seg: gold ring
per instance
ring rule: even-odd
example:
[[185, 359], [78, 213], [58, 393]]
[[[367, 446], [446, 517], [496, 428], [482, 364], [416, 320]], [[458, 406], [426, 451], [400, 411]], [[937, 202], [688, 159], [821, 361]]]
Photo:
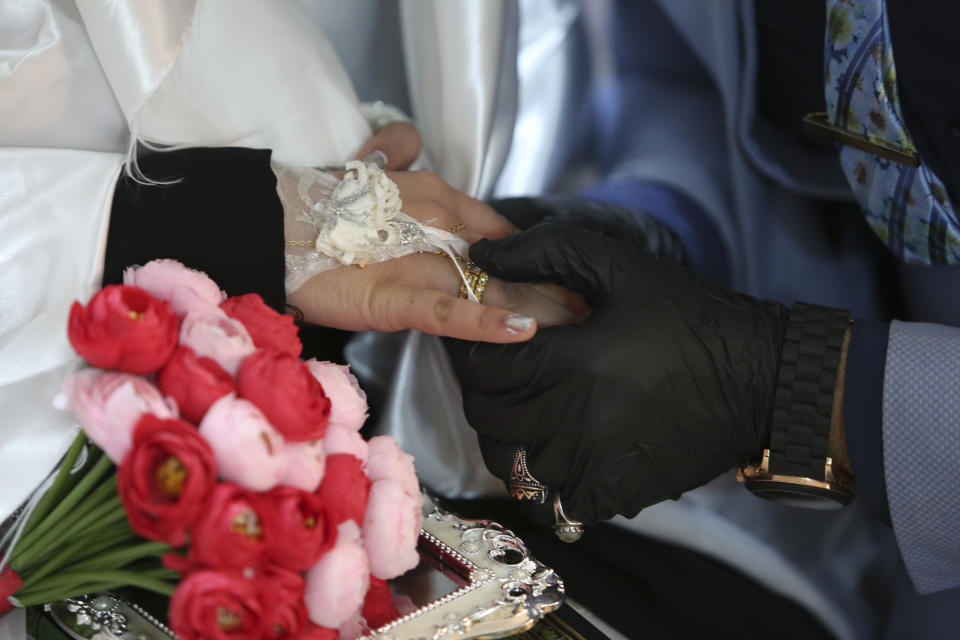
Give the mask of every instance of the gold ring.
[[466, 229], [467, 228], [467, 224], [465, 223], [461, 223], [457, 225], [446, 230], [449, 232], [452, 233], [457, 233]]
[[488, 274], [471, 261], [467, 263], [463, 270], [466, 279], [466, 283], [461, 283], [459, 293], [459, 297], [463, 299], [470, 299], [467, 287], [468, 283], [470, 289], [473, 293], [478, 301], [482, 302], [489, 278]]

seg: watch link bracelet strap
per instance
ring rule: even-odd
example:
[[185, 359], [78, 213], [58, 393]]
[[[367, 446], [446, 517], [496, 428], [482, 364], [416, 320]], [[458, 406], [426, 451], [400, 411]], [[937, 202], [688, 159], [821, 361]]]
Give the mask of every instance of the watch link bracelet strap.
[[802, 477], [824, 481], [833, 399], [844, 336], [850, 321], [849, 313], [843, 310], [797, 302], [791, 309], [782, 349], [777, 379], [772, 423], [768, 470], [770, 474]]

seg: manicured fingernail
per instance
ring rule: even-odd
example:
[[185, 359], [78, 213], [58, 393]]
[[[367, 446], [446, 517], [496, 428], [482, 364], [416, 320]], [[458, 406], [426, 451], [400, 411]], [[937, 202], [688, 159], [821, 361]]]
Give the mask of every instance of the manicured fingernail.
[[505, 323], [508, 331], [515, 334], [528, 332], [533, 325], [534, 319], [530, 317], [518, 314], [510, 314], [507, 318]]
[[387, 155], [382, 151], [378, 149], [371, 152], [363, 157], [362, 161], [366, 163], [372, 163], [383, 169], [387, 164]]

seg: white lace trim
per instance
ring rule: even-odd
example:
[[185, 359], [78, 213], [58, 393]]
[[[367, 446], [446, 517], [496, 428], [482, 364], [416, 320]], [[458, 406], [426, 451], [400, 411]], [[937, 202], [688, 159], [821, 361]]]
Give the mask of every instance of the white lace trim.
[[[351, 161], [346, 164], [346, 175], [341, 179], [318, 169], [290, 166], [275, 162], [271, 164], [277, 177], [277, 191], [284, 208], [286, 247], [286, 290], [289, 295], [318, 273], [344, 265], [366, 265], [404, 256], [417, 251], [442, 251], [450, 256], [466, 258], [468, 245], [463, 239], [450, 232], [428, 226], [401, 212], [402, 202], [396, 185], [376, 164]], [[457, 259], [453, 259], [461, 278], [467, 282]], [[471, 299], [476, 301], [471, 287], [467, 286]]]

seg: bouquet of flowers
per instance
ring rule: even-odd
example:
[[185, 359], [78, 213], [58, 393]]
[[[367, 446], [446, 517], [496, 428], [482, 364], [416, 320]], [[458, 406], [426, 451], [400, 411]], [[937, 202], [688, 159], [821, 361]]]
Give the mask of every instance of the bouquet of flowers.
[[106, 286], [85, 305], [73, 303], [67, 332], [74, 348], [91, 366], [70, 376], [55, 404], [73, 412], [83, 428], [56, 473], [8, 532], [0, 575], [0, 611], [130, 585], [170, 596], [170, 627], [184, 640], [207, 638], [351, 638], [399, 616], [386, 581], [416, 566], [422, 498], [411, 458], [387, 435], [365, 441], [358, 432], [367, 415], [366, 397], [346, 365], [300, 359], [302, 348], [292, 318], [272, 311], [256, 293], [228, 298], [208, 276], [169, 259], [126, 270], [123, 285]]

